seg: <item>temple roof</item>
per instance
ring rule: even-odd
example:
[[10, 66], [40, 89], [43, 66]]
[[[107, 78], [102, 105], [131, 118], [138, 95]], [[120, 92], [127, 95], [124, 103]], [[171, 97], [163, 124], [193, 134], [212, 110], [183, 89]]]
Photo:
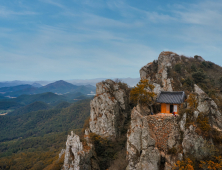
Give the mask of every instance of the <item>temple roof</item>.
[[157, 98], [156, 102], [159, 103], [175, 104], [180, 104], [184, 102], [185, 98], [186, 95], [185, 95], [184, 91], [173, 92], [165, 91], [161, 91]]

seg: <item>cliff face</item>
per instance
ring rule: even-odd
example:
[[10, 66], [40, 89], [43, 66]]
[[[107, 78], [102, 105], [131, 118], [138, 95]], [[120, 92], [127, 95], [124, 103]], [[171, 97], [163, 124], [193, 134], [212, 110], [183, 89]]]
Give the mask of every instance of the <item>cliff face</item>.
[[[182, 144], [183, 150], [184, 155], [191, 154], [198, 159], [201, 159], [211, 154], [211, 148], [208, 146], [210, 145], [215, 148], [214, 143], [211, 139], [206, 140], [202, 135], [198, 134], [198, 127], [197, 123], [193, 124], [186, 128], [185, 125], [188, 117], [187, 113], [184, 113], [183, 117], [179, 123], [181, 127], [181, 131], [183, 131], [184, 132]], [[196, 121], [198, 118], [198, 116], [202, 115], [209, 119], [209, 125], [211, 129], [217, 131], [217, 132], [221, 132], [222, 128], [222, 115], [217, 106], [215, 102], [202, 90], [196, 85], [194, 85], [194, 89], [197, 96], [196, 96], [198, 104], [196, 110], [192, 113], [190, 117]]]
[[158, 94], [161, 91], [173, 91], [172, 81], [173, 81], [168, 75], [168, 69], [171, 68], [172, 68], [173, 64], [176, 64], [181, 62], [181, 56], [180, 56], [175, 53], [171, 52], [163, 52], [159, 54], [158, 60], [155, 60], [151, 63], [149, 63], [141, 68], [140, 71], [140, 78], [143, 79], [149, 79], [151, 83], [155, 86], [154, 92]]
[[103, 137], [113, 138], [117, 138], [119, 136], [125, 120], [129, 114], [129, 98], [126, 89], [121, 88], [119, 84], [114, 82], [114, 81], [108, 79], [108, 80], [96, 84], [97, 89], [96, 90], [96, 94], [95, 98], [91, 101], [90, 106], [91, 107], [90, 114], [90, 128], [91, 132], [92, 132]]
[[[154, 92], [157, 94], [161, 91], [175, 91], [179, 89], [188, 89], [186, 97], [193, 96], [196, 103], [196, 107], [191, 107], [191, 103], [185, 101], [184, 106], [180, 111], [180, 116], [174, 116], [170, 114], [160, 114], [150, 115], [150, 110], [145, 107], [139, 106], [134, 107], [130, 114], [129, 95], [128, 91], [119, 84], [111, 80], [107, 80], [103, 82], [97, 83], [96, 95], [90, 104], [91, 109], [90, 111], [89, 130], [86, 131], [85, 137], [91, 132], [111, 140], [116, 140], [120, 137], [125, 122], [128, 117], [131, 116], [130, 126], [127, 133], [126, 152], [128, 163], [127, 170], [156, 170], [160, 169], [171, 170], [179, 159], [181, 161], [186, 157], [191, 155], [198, 160], [208, 157], [212, 154], [212, 149], [217, 147], [214, 137], [211, 132], [220, 136], [222, 131], [222, 115], [215, 101], [211, 98], [196, 84], [187, 88], [182, 81], [186, 77], [182, 77], [188, 73], [185, 69], [180, 77], [176, 76], [172, 76], [173, 69], [175, 69], [175, 65], [185, 65], [195, 59], [193, 59], [178, 55], [172, 52], [162, 52], [159, 56], [158, 60], [149, 63], [140, 69], [140, 75], [141, 79], [149, 79], [149, 82], [155, 86]], [[80, 170], [87, 169], [99, 169], [98, 162], [94, 147], [86, 137], [87, 142], [84, 146], [77, 135], [72, 134], [67, 140], [65, 155], [64, 169], [76, 169]], [[197, 63], [204, 61], [202, 57], [196, 56]], [[207, 125], [203, 128], [203, 121]]]
[[128, 167], [127, 165], [127, 170], [146, 169], [158, 169], [160, 161], [160, 152], [156, 146], [156, 137], [153, 132], [149, 127], [149, 124], [146, 116], [142, 116], [138, 111], [136, 107], [132, 110], [131, 117], [131, 125], [129, 131], [128, 129], [127, 138], [127, 152], [129, 163]]
[[96, 95], [90, 104], [91, 109], [90, 112], [89, 129], [86, 130], [85, 134], [85, 138], [86, 142], [84, 146], [82, 141], [80, 141], [80, 137], [72, 133], [72, 134], [68, 136], [66, 144], [65, 157], [63, 168], [63, 170], [99, 170], [98, 162], [94, 147], [92, 143], [90, 143], [89, 137], [89, 133], [94, 133], [102, 137], [106, 137], [111, 140], [116, 140], [121, 134], [122, 129], [126, 119], [129, 115], [129, 94], [128, 92], [122, 83], [117, 83], [109, 79], [107, 80], [96, 84], [97, 89], [96, 90]]
[[[179, 126], [177, 122], [178, 122], [178, 118], [171, 115], [164, 115], [158, 114], [156, 115], [142, 116], [138, 110], [136, 106], [132, 111], [131, 118], [131, 125], [128, 131], [127, 136], [127, 151], [129, 163], [127, 170], [149, 170], [151, 169], [156, 170], [160, 168], [162, 163], [166, 167], [171, 168], [174, 164], [178, 158], [182, 159], [182, 155], [180, 152], [176, 155], [172, 156], [168, 154], [168, 150], [174, 148], [178, 148], [180, 144], [181, 139]], [[161, 162], [161, 159], [164, 159], [164, 161]]]

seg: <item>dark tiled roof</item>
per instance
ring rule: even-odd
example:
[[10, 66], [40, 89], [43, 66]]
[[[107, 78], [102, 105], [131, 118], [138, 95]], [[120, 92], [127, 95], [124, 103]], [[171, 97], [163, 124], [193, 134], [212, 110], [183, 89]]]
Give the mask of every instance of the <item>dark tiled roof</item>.
[[177, 92], [171, 92], [165, 91], [161, 91], [159, 95], [158, 96], [156, 101], [159, 103], [177, 104], [180, 104], [184, 102], [185, 98], [185, 93], [183, 91]]

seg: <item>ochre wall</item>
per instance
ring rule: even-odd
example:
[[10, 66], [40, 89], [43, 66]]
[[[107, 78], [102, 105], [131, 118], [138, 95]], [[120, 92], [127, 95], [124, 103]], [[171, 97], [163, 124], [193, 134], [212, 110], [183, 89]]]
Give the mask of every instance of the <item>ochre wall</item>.
[[165, 103], [161, 103], [161, 113], [166, 113], [166, 104]]
[[[161, 113], [167, 113], [171, 114], [170, 111], [170, 104], [161, 103]], [[177, 114], [178, 114], [179, 109], [179, 105], [178, 104], [174, 104], [172, 105], [177, 105], [177, 112], [174, 113]]]

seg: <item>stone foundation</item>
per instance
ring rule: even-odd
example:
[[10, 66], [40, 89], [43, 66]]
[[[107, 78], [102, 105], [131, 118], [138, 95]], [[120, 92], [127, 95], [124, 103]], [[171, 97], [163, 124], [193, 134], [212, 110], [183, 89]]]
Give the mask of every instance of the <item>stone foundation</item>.
[[165, 154], [169, 148], [168, 145], [169, 138], [174, 130], [175, 126], [177, 127], [178, 126], [176, 122], [177, 117], [171, 114], [165, 114], [159, 113], [161, 114], [151, 115], [147, 116], [147, 120], [148, 120], [149, 127], [153, 132], [155, 134], [156, 140], [156, 145], [161, 152], [162, 150]]

